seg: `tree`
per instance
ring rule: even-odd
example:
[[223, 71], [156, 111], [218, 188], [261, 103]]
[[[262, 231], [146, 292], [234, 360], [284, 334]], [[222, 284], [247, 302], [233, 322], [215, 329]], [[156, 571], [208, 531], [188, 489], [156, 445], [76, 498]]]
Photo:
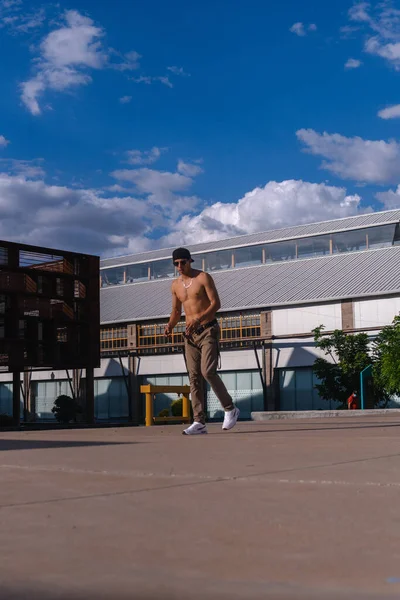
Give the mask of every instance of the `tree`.
[[52, 411], [56, 418], [58, 422], [67, 424], [72, 421], [76, 422], [77, 414], [81, 412], [81, 408], [76, 400], [66, 395], [61, 395], [56, 398]]
[[[313, 370], [319, 381], [315, 386], [322, 398], [328, 401], [332, 400], [340, 403], [339, 408], [345, 408], [347, 404], [347, 399], [353, 391], [360, 391], [360, 372], [369, 365], [374, 363], [370, 352], [368, 335], [364, 333], [354, 334], [347, 334], [340, 330], [335, 330], [331, 336], [323, 336], [324, 325], [321, 325], [313, 330], [316, 347], [324, 351], [325, 355], [330, 356], [331, 362], [323, 358], [316, 358], [313, 366]], [[387, 394], [382, 390], [381, 379], [376, 379], [373, 383], [373, 392], [376, 404], [387, 399]]]
[[395, 316], [391, 325], [384, 327], [373, 342], [373, 353], [374, 363], [373, 374], [374, 378], [379, 384], [390, 395], [400, 395], [400, 316]]

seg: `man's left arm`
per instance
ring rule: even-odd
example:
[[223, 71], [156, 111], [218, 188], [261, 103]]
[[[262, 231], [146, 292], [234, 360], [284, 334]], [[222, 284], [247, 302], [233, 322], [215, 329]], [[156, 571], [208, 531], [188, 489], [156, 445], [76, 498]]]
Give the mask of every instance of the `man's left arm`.
[[205, 291], [210, 302], [209, 307], [201, 314], [199, 318], [200, 324], [206, 324], [210, 319], [210, 317], [214, 317], [216, 312], [220, 309], [221, 305], [220, 299], [213, 279], [208, 273], [204, 273], [204, 285]]

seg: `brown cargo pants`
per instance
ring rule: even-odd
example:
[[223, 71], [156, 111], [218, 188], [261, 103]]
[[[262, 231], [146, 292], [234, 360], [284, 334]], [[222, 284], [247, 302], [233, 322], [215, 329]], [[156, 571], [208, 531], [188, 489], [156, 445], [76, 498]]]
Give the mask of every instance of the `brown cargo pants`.
[[185, 356], [189, 379], [194, 421], [205, 423], [206, 415], [204, 409], [204, 379], [208, 382], [219, 400], [223, 408], [228, 411], [234, 408], [233, 401], [217, 372], [219, 354], [218, 345], [220, 334], [220, 329], [218, 324], [211, 327], [207, 328], [200, 334], [193, 333], [189, 339], [185, 338]]

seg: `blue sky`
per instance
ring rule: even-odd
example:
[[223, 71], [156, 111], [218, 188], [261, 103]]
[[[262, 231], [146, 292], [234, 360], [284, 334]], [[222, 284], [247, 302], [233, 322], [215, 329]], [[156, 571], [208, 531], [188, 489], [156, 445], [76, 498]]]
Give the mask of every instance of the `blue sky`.
[[184, 243], [188, 244], [290, 225], [346, 216], [400, 205], [400, 91], [400, 2], [355, 3], [345, 0], [330, 3], [317, 0], [268, 2], [262, 0], [139, 2], [93, 0], [54, 4], [20, 0], [0, 0], [0, 33], [4, 59], [0, 65], [2, 92], [0, 99], [0, 238], [89, 252], [109, 256]]

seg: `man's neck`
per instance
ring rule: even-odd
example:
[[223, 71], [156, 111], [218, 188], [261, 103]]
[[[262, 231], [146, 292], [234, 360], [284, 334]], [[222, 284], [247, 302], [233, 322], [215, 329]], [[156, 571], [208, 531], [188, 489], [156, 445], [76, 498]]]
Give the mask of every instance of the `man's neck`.
[[183, 273], [182, 272], [181, 277], [186, 278], [192, 278], [194, 276], [195, 272], [195, 270], [191, 268], [190, 269], [188, 273]]

